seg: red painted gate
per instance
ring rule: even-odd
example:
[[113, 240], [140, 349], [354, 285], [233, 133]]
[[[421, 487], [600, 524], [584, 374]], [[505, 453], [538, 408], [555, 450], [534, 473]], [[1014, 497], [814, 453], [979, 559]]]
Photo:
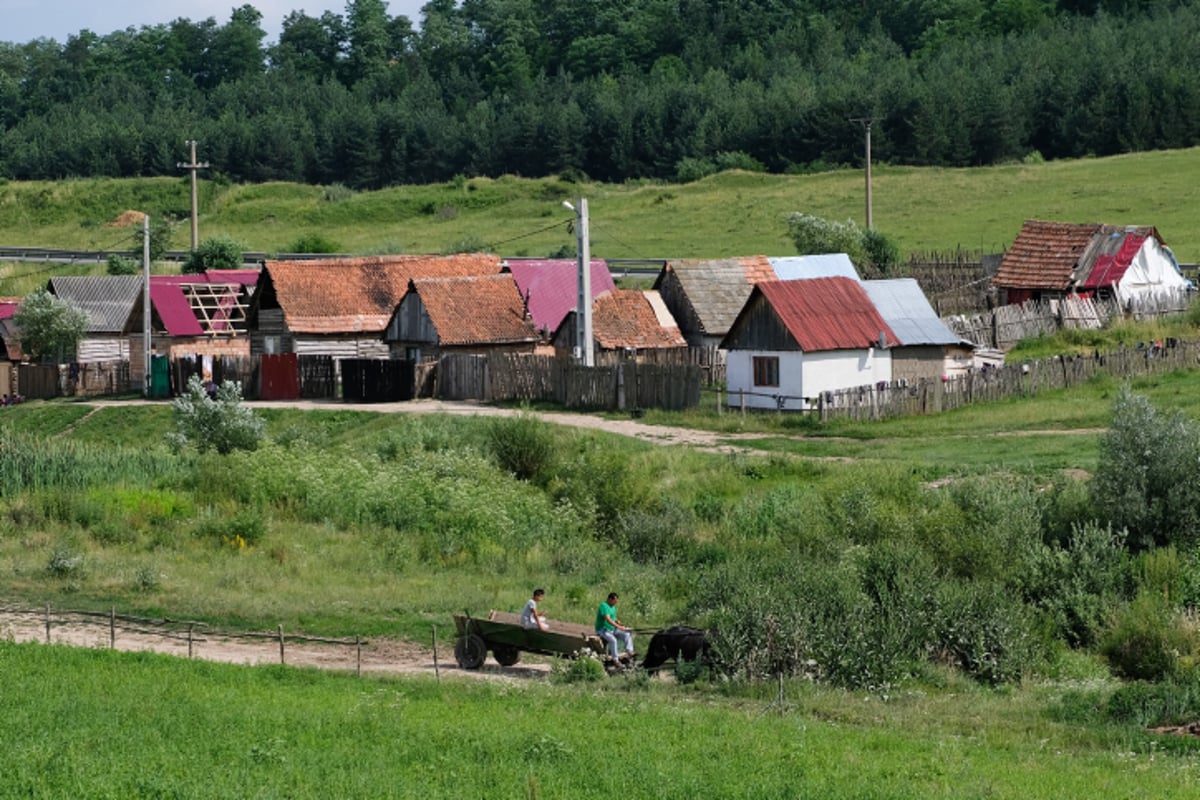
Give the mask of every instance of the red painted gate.
[[260, 367], [261, 384], [260, 400], [294, 400], [300, 398], [299, 376], [297, 355], [293, 353], [272, 355], [265, 354], [261, 356]]

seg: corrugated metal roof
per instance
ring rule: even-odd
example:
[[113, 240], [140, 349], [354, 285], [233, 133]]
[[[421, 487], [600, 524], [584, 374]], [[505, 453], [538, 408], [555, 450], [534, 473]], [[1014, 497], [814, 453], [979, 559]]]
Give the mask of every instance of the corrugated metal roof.
[[150, 290], [152, 307], [169, 336], [200, 336], [205, 333], [179, 284], [163, 281], [156, 281], [157, 276], [152, 276]]
[[[503, 263], [511, 273], [522, 296], [527, 298], [529, 314], [539, 330], [553, 331], [557, 329], [568, 312], [574, 310], [577, 304], [578, 261], [569, 259], [508, 259]], [[593, 300], [603, 294], [616, 288], [607, 264], [603, 259], [590, 259], [590, 286]]]
[[436, 331], [440, 345], [506, 344], [538, 341], [540, 337], [532, 322], [525, 314], [524, 303], [510, 274], [482, 276], [413, 279], [410, 290], [418, 296]]
[[861, 279], [847, 253], [841, 253], [781, 257], [770, 257], [769, 261], [778, 279], [783, 280], [809, 279], [827, 277], [846, 277], [857, 281]]
[[48, 290], [57, 297], [73, 304], [88, 314], [88, 334], [109, 334], [125, 332], [130, 321], [131, 314], [144, 289], [142, 276], [130, 275], [116, 276], [60, 276], [49, 279]]
[[669, 260], [664, 268], [676, 276], [699, 320], [705, 334], [711, 336], [722, 336], [727, 333], [748, 298], [753, 287], [759, 282], [776, 280], [777, 276], [765, 256], [746, 257], [710, 260]]
[[806, 352], [847, 349], [863, 349], [877, 346], [882, 334], [888, 347], [899, 345], [898, 338], [878, 312], [860, 283], [844, 276], [806, 280], [761, 282], [753, 290], [761, 293], [802, 350]]
[[21, 302], [21, 298], [0, 298], [0, 320], [9, 319], [15, 314], [19, 307]]
[[961, 340], [937, 315], [915, 279], [904, 278], [866, 281], [861, 284], [880, 315], [896, 335], [901, 346], [934, 345], [955, 345]]
[[622, 349], [626, 348], [651, 349], [686, 347], [687, 343], [672, 318], [669, 325], [664, 326], [648, 294], [653, 294], [665, 313], [666, 309], [656, 292], [645, 292], [637, 290], [615, 290], [596, 299], [593, 309], [593, 337], [603, 349]]
[[447, 256], [403, 255], [300, 261], [266, 261], [263, 280], [270, 281], [288, 328], [296, 333], [382, 333], [413, 278], [446, 277], [497, 274], [500, 269], [500, 257], [490, 254], [461, 254]]

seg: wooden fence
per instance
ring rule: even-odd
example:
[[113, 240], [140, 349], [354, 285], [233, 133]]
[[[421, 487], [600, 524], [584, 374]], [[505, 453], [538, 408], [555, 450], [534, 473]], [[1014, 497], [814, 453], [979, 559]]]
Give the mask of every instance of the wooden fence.
[[570, 408], [594, 408], [616, 410], [659, 408], [677, 410], [699, 405], [702, 368], [694, 363], [666, 365], [622, 361], [606, 366], [586, 367], [553, 356], [526, 356], [499, 354], [484, 356], [452, 354], [438, 359], [433, 395], [447, 400], [514, 401], [552, 401]]
[[[1032, 396], [1045, 391], [1066, 388], [1083, 383], [1098, 375], [1108, 375], [1120, 380], [1200, 367], [1200, 342], [1166, 341], [1162, 346], [1155, 344], [1088, 356], [1057, 356], [1047, 359], [980, 370], [945, 380], [885, 384], [881, 386], [866, 386], [835, 392], [826, 392], [817, 397], [812, 412], [823, 418], [845, 418], [857, 420], [876, 420], [898, 416], [940, 413], [973, 403]], [[802, 398], [786, 398], [798, 403]]]
[[1115, 298], [1098, 299], [1073, 296], [1054, 300], [1030, 301], [1023, 304], [1003, 306], [984, 313], [942, 317], [944, 321], [956, 335], [981, 346], [1005, 350], [1024, 339], [1053, 334], [1060, 329], [1098, 329], [1126, 316], [1140, 321], [1158, 317], [1180, 314], [1186, 311], [1191, 298], [1184, 292], [1165, 292], [1125, 299]]
[[119, 632], [162, 638], [186, 643], [188, 658], [193, 658], [198, 647], [212, 640], [248, 640], [278, 642], [279, 664], [287, 664], [286, 647], [288, 643], [310, 643], [354, 647], [356, 651], [356, 673], [361, 674], [362, 648], [369, 645], [369, 640], [359, 637], [339, 639], [285, 633], [281, 624], [274, 632], [240, 632], [218, 631], [199, 621], [148, 618], [116, 613], [115, 606], [107, 612], [80, 610], [54, 609], [48, 604], [44, 609], [12, 608], [0, 608], [0, 612], [12, 617], [25, 617], [36, 621], [39, 628], [44, 628], [44, 641], [48, 644], [53, 642], [53, 628], [71, 625], [97, 629], [107, 633], [109, 647], [115, 650]]

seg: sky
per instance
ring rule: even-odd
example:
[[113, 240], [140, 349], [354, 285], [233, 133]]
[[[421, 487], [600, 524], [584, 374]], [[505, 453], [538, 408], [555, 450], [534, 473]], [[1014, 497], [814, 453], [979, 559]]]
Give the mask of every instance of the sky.
[[[39, 38], [52, 38], [64, 44], [68, 37], [85, 28], [101, 36], [130, 27], [137, 28], [167, 23], [181, 17], [196, 21], [214, 17], [220, 25], [228, 22], [233, 9], [249, 3], [263, 14], [262, 26], [267, 34], [265, 42], [276, 42], [285, 16], [295, 9], [315, 18], [327, 11], [345, 15], [346, 0], [30, 0], [0, 0], [0, 41], [23, 43]], [[406, 15], [418, 26], [420, 21], [420, 9], [427, 0], [388, 0], [387, 9], [391, 16]]]

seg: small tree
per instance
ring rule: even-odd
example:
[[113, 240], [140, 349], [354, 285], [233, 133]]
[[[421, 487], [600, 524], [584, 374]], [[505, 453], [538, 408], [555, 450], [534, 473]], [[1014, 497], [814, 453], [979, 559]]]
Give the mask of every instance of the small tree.
[[138, 273], [139, 269], [139, 264], [132, 259], [114, 253], [108, 256], [106, 271], [108, 275], [133, 275]]
[[74, 356], [78, 343], [87, 331], [88, 317], [86, 313], [69, 302], [61, 299], [44, 289], [39, 289], [26, 296], [14, 316], [14, 322], [19, 332], [18, 337], [25, 355], [32, 361], [54, 359], [60, 363]]
[[179, 449], [192, 445], [201, 453], [212, 450], [224, 455], [239, 449], [254, 451], [265, 435], [265, 422], [250, 409], [242, 405], [241, 384], [235, 380], [222, 383], [212, 397], [199, 376], [193, 375], [189, 380], [185, 394], [175, 399], [172, 404], [176, 416], [177, 432], [168, 435], [168, 439]]
[[202, 273], [211, 270], [229, 270], [241, 268], [243, 261], [243, 246], [229, 236], [218, 236], [201, 241], [196, 250], [191, 251], [182, 268], [182, 272], [186, 274]]
[[795, 212], [787, 217], [788, 233], [800, 254], [845, 253], [865, 277], [881, 277], [893, 274], [899, 262], [899, 248], [889, 236], [875, 230], [863, 230], [852, 220], [848, 219], [843, 222], [835, 222], [811, 215]]

